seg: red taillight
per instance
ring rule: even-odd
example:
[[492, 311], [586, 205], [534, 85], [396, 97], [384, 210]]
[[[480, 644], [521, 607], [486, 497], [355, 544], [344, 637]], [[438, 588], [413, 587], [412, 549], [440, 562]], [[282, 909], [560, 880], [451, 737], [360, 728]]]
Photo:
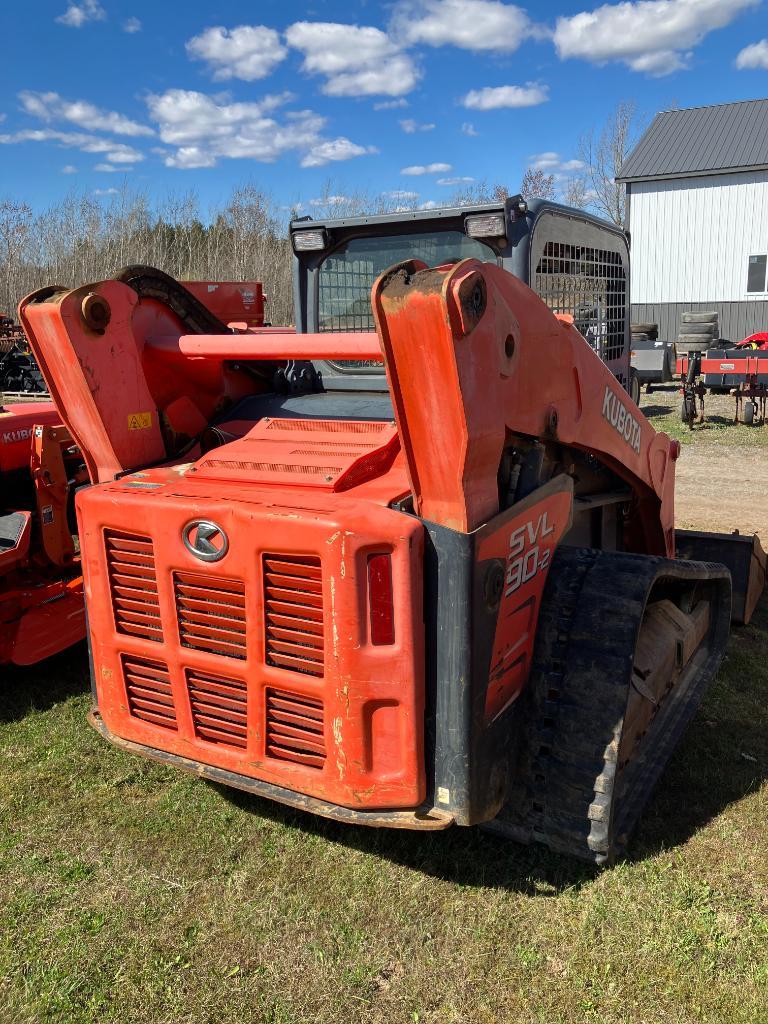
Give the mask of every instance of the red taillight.
[[375, 645], [389, 645], [394, 643], [395, 635], [391, 561], [389, 553], [368, 556], [368, 577], [371, 643]]

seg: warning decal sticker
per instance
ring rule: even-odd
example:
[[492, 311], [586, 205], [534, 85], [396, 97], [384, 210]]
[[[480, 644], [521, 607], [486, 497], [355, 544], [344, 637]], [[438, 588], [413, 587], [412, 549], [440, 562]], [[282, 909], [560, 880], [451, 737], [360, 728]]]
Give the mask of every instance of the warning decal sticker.
[[128, 430], [140, 430], [150, 428], [152, 425], [152, 416], [151, 412], [141, 412], [128, 415]]

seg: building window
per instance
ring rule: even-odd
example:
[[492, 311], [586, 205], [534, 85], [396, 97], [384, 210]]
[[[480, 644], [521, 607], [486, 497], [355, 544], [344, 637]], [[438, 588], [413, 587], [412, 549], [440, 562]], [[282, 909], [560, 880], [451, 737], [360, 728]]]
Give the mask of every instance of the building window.
[[766, 269], [768, 261], [768, 256], [764, 254], [758, 255], [749, 255], [748, 260], [747, 293], [761, 293], [766, 291]]

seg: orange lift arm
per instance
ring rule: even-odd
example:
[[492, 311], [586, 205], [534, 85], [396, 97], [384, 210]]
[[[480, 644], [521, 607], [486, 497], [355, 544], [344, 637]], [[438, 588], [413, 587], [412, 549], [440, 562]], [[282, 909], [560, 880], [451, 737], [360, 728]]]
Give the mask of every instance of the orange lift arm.
[[637, 527], [641, 534], [635, 550], [671, 555], [674, 550], [674, 463], [680, 450], [677, 442], [651, 428], [622, 387], [573, 326], [559, 318], [522, 282], [494, 265], [471, 260], [430, 270], [416, 260], [396, 267], [380, 277], [374, 286], [373, 309], [382, 344], [396, 416], [413, 490], [416, 511], [426, 519], [467, 533], [499, 512], [498, 473], [503, 452], [511, 436], [547, 441], [597, 456], [631, 488], [638, 504]]

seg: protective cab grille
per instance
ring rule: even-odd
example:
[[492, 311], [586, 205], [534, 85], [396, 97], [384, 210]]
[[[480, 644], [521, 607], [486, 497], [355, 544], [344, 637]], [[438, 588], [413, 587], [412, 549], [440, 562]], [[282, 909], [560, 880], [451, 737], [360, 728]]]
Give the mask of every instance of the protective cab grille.
[[247, 745], [247, 688], [245, 683], [239, 680], [225, 679], [204, 673], [188, 670], [187, 675], [187, 685], [193, 722], [196, 736], [207, 741], [244, 750]]
[[321, 770], [326, 758], [323, 719], [323, 704], [320, 699], [271, 689], [266, 690], [266, 756]]
[[247, 654], [246, 634], [245, 587], [241, 581], [201, 576], [177, 571], [174, 575], [174, 591], [180, 642], [185, 647], [238, 659], [245, 659]]
[[627, 276], [621, 251], [559, 241], [546, 241], [536, 268], [533, 288], [553, 312], [572, 315], [576, 327], [603, 360], [608, 361], [620, 358], [625, 346]]
[[149, 537], [107, 532], [105, 538], [107, 565], [116, 632], [159, 643], [163, 641], [163, 633], [160, 615], [153, 544]]
[[121, 660], [129, 714], [142, 721], [173, 730], [177, 729], [176, 712], [171, 687], [169, 672], [165, 665], [144, 659], [132, 658], [124, 656]]
[[264, 598], [266, 637], [265, 643], [267, 664], [315, 676], [322, 676], [324, 656], [322, 573], [320, 559], [314, 556], [269, 555], [264, 555]]

